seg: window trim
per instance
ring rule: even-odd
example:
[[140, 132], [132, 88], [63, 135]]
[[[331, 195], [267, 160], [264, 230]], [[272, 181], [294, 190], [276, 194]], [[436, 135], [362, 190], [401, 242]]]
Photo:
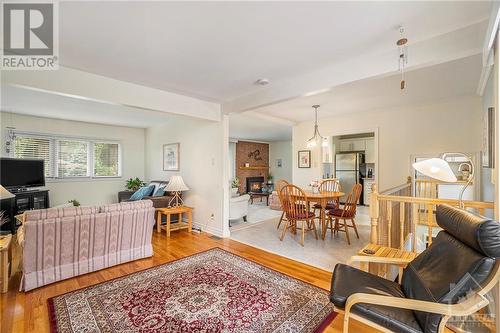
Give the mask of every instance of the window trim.
[[[40, 133], [19, 131], [15, 131], [14, 134], [21, 137], [44, 138], [49, 140], [49, 145], [50, 175], [45, 177], [47, 182], [81, 181], [93, 181], [119, 179], [123, 179], [123, 158], [122, 145], [121, 141], [109, 139], [62, 135], [55, 135]], [[86, 142], [88, 146], [87, 155], [87, 176], [58, 177], [58, 146], [57, 141], [77, 141]], [[118, 144], [118, 175], [114, 176], [98, 176], [94, 175], [94, 143], [99, 143]], [[9, 156], [15, 158], [15, 149], [12, 149]]]

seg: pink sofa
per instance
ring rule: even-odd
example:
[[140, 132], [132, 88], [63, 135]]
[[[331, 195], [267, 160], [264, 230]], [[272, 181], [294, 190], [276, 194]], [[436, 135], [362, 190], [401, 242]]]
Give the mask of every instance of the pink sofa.
[[23, 289], [27, 291], [51, 283], [123, 263], [152, 256], [152, 232], [154, 224], [154, 209], [151, 200], [106, 205], [99, 207], [79, 207], [53, 208], [26, 212], [23, 228], [24, 239], [22, 243], [23, 247]]

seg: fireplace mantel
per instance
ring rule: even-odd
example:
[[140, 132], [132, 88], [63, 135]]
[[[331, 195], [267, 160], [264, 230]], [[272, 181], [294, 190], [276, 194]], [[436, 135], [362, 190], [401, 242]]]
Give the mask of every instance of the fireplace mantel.
[[243, 166], [240, 166], [239, 169], [242, 170], [267, 170], [270, 168], [267, 166], [251, 166], [247, 167]]

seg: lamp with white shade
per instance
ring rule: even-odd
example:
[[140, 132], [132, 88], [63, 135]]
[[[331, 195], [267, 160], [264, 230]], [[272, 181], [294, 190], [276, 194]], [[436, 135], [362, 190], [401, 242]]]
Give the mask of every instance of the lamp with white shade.
[[417, 162], [413, 164], [413, 168], [419, 172], [425, 175], [434, 179], [446, 182], [457, 182], [457, 178], [446, 159], [453, 156], [457, 156], [465, 158], [470, 164], [471, 168], [467, 181], [460, 193], [458, 199], [460, 208], [464, 209], [463, 196], [466, 189], [472, 182], [474, 175], [474, 165], [472, 160], [467, 154], [454, 152], [452, 153], [444, 153], [438, 158], [432, 158]]
[[[12, 213], [11, 209], [12, 205], [12, 202], [11, 204], [6, 206], [10, 208], [5, 211], [3, 210], [0, 211], [0, 235], [5, 234], [9, 234], [15, 228], [15, 224], [13, 218], [13, 216], [8, 216]], [[0, 201], [2, 201], [12, 199], [16, 196], [7, 190], [1, 185], [0, 186]], [[11, 225], [10, 230], [3, 230], [3, 225], [9, 223], [10, 221]], [[2, 209], [6, 209], [4, 207], [4, 203], [2, 203]]]
[[172, 206], [176, 207], [178, 206], [182, 206], [184, 203], [180, 195], [181, 191], [188, 191], [189, 189], [184, 182], [182, 176], [176, 175], [177, 176], [172, 176], [169, 181], [169, 182], [165, 188], [165, 190], [170, 192], [174, 192], [174, 195], [169, 202], [168, 207]]

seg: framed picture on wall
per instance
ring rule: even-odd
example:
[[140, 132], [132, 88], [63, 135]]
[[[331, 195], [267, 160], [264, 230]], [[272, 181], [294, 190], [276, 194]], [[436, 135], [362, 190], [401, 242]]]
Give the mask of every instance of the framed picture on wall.
[[310, 168], [311, 166], [311, 151], [309, 150], [304, 150], [302, 151], [298, 151], [298, 168]]
[[180, 167], [180, 157], [179, 153], [180, 143], [173, 143], [169, 144], [164, 144], [163, 147], [163, 170], [166, 171], [179, 171]]
[[495, 111], [493, 107], [489, 107], [484, 113], [483, 128], [483, 136], [482, 159], [482, 166], [486, 168], [494, 168], [495, 153], [494, 126], [494, 121]]
[[277, 159], [276, 162], [276, 167], [278, 168], [282, 168], [282, 159]]

